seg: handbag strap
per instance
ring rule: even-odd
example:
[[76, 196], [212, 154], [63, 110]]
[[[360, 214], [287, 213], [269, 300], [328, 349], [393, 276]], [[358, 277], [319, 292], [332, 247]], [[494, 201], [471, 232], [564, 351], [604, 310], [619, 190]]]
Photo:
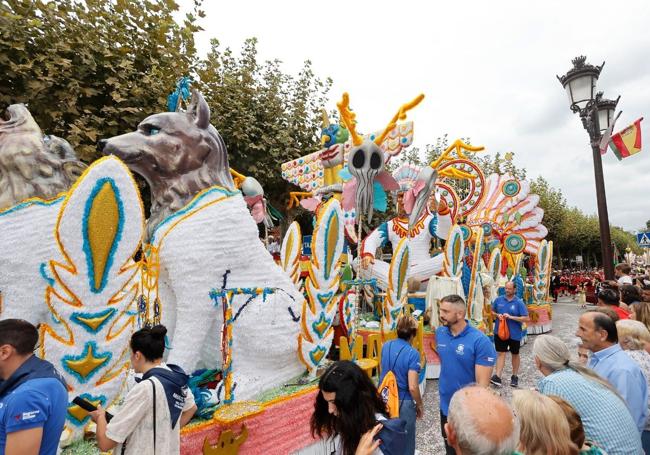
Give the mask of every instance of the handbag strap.
[[153, 443], [154, 455], [155, 455], [156, 447], [156, 389], [155, 384], [152, 379], [149, 379], [152, 385], [153, 393]]
[[[388, 370], [391, 371], [394, 369], [394, 368], [399, 357], [401, 353], [406, 347], [407, 346], [403, 346], [398, 353], [396, 357], [393, 362], [393, 366]], [[391, 344], [391, 349], [392, 347], [392, 342]]]

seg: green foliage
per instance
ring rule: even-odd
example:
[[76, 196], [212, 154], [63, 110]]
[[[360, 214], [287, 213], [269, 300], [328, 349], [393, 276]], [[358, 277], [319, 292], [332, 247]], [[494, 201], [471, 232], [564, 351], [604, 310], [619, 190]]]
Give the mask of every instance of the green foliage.
[[543, 224], [547, 227], [549, 234], [548, 238], [556, 243], [559, 241], [559, 234], [563, 227], [568, 223], [567, 216], [568, 210], [565, 199], [561, 191], [550, 186], [548, 182], [543, 177], [539, 176], [536, 180], [531, 182], [531, 192], [538, 195], [540, 198], [539, 206], [544, 210]]
[[94, 442], [95, 441], [85, 440], [81, 440], [75, 442], [71, 445], [62, 450], [62, 455], [98, 455], [101, 453]]
[[53, 2], [38, 0], [1, 0], [0, 5], [0, 72], [5, 79], [0, 86], [0, 108], [19, 102], [28, 103], [30, 110], [43, 131], [63, 137], [72, 143], [81, 159], [88, 162], [98, 158], [95, 144], [99, 138], [112, 136], [131, 130], [147, 115], [162, 110], [176, 78], [193, 69], [197, 62], [193, 34], [199, 30], [194, 15], [188, 14], [181, 25], [175, 22], [172, 15], [179, 8], [172, 0], [139, 2], [99, 0], [83, 2], [60, 0]]
[[212, 114], [212, 122], [220, 132], [228, 148], [231, 166], [241, 172], [254, 176], [259, 180], [274, 203], [284, 206], [289, 191], [288, 186], [281, 178], [280, 171], [281, 163], [318, 150], [321, 119], [320, 108], [326, 104], [331, 80], [322, 80], [314, 75], [310, 62], [306, 61], [297, 78], [283, 73], [278, 60], [260, 63], [257, 58], [257, 39], [248, 39], [238, 57], [228, 48], [222, 49], [217, 39], [212, 41], [212, 48], [206, 59], [200, 63], [197, 73], [200, 87], [210, 106]]
[[514, 161], [515, 153], [511, 152], [502, 155], [499, 151], [494, 156], [483, 153], [478, 153], [473, 159], [484, 172], [486, 176], [495, 173], [500, 175], [509, 174], [520, 180], [526, 179], [526, 168], [521, 168], [516, 166]]
[[194, 10], [177, 23], [174, 18], [179, 6], [172, 0], [152, 0], [137, 2], [122, 0], [0, 0], [0, 74], [4, 75], [0, 89], [0, 111], [10, 104], [22, 102], [28, 104], [33, 116], [44, 132], [60, 136], [70, 141], [82, 161], [91, 162], [101, 157], [95, 146], [97, 140], [131, 131], [148, 115], [166, 110], [166, 97], [174, 88], [178, 77], [189, 75], [196, 81], [195, 86], [202, 90], [213, 112], [212, 122], [220, 131], [228, 147], [232, 167], [259, 179], [274, 203], [284, 206], [286, 186], [280, 175], [280, 163], [319, 149], [320, 107], [325, 105], [331, 81], [316, 78], [308, 60], [296, 78], [281, 71], [279, 60], [261, 63], [257, 60], [256, 39], [247, 40], [238, 57], [229, 48], [221, 49], [217, 40], [213, 41], [211, 51], [205, 59], [198, 58], [194, 42], [194, 33], [200, 30], [196, 18], [204, 16], [200, 0], [195, 0]]

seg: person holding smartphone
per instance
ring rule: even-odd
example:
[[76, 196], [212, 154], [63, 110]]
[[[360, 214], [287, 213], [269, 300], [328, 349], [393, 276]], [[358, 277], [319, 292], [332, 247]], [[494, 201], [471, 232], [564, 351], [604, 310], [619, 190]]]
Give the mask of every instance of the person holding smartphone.
[[169, 455], [180, 454], [180, 428], [189, 422], [197, 409], [192, 393], [187, 386], [189, 378], [181, 368], [175, 365], [166, 365], [162, 363], [165, 341], [166, 329], [162, 324], [149, 328], [144, 328], [134, 333], [130, 339], [131, 357], [131, 365], [136, 373], [141, 373], [142, 377], [126, 396], [123, 406], [117, 411], [108, 424], [105, 410], [99, 406], [97, 410], [90, 413], [92, 420], [97, 423], [96, 437], [99, 449], [103, 451], [114, 449], [113, 453], [117, 455]]

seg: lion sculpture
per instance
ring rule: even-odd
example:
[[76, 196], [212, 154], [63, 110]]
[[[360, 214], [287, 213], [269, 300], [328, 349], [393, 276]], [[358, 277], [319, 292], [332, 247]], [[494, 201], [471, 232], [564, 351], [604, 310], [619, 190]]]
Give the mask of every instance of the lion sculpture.
[[44, 138], [40, 128], [24, 104], [14, 104], [6, 108], [6, 120], [0, 119], [0, 210], [6, 209], [27, 199], [35, 197], [49, 199], [67, 191], [86, 166], [75, 158], [73, 149], [65, 140], [52, 136]]

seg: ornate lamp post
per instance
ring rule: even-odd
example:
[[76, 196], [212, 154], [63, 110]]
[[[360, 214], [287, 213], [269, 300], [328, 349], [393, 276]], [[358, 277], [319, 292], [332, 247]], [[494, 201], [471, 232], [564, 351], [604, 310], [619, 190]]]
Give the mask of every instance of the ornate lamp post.
[[579, 114], [583, 125], [589, 136], [593, 155], [599, 223], [601, 240], [601, 250], [605, 276], [606, 279], [614, 279], [614, 268], [611, 239], [601, 158], [600, 147], [603, 132], [607, 130], [613, 120], [613, 115], [617, 104], [620, 97], [615, 100], [603, 99], [603, 92], [596, 92], [596, 84], [604, 63], [600, 66], [594, 66], [586, 63], [586, 56], [581, 56], [572, 60], [573, 67], [565, 76], [556, 76], [569, 95], [571, 111]]

